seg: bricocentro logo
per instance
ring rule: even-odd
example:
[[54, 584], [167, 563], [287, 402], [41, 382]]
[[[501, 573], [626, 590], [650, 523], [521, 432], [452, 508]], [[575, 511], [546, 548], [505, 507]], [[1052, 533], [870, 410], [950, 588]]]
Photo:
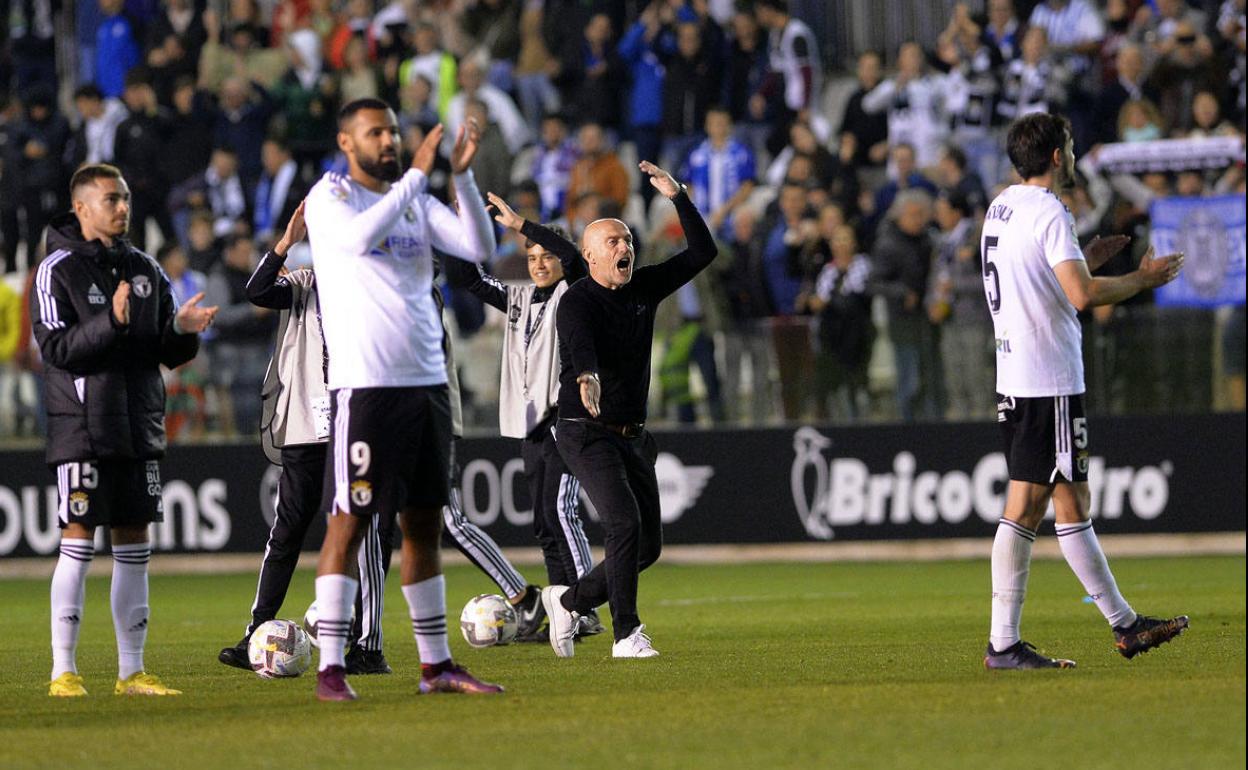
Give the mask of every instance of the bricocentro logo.
[[[820, 540], [833, 539], [836, 527], [960, 524], [976, 513], [985, 523], [995, 524], [1003, 511], [1008, 474], [1004, 453], [996, 452], [983, 455], [968, 469], [941, 471], [923, 469], [914, 453], [904, 450], [895, 453], [889, 470], [875, 472], [860, 458], [837, 455], [833, 440], [813, 428], [803, 427], [794, 432], [790, 484], [795, 509], [809, 537]], [[1128, 513], [1141, 520], [1152, 520], [1164, 513], [1170, 494], [1169, 481], [1174, 465], [1168, 460], [1140, 467], [1107, 467], [1104, 457], [1093, 456], [1088, 463], [1092, 518], [1117, 519]]]

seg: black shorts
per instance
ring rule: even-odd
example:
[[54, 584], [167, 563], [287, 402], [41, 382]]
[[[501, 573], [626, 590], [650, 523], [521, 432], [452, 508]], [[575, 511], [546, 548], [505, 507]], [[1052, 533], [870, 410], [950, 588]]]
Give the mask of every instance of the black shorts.
[[58, 493], [58, 522], [62, 529], [72, 523], [89, 527], [104, 526], [140, 526], [163, 521], [163, 504], [159, 462], [154, 460], [109, 459], [100, 461], [90, 460], [63, 463], [56, 466]]
[[331, 432], [326, 463], [323, 499], [330, 512], [343, 511], [363, 517], [377, 512], [396, 513], [404, 508], [439, 508], [448, 503], [452, 433], [449, 396], [446, 386], [346, 389], [334, 390], [331, 395]]
[[998, 395], [997, 411], [1010, 479], [1047, 485], [1062, 481], [1087, 482], [1089, 457], [1087, 423], [1084, 411], [1083, 395], [1029, 398]]

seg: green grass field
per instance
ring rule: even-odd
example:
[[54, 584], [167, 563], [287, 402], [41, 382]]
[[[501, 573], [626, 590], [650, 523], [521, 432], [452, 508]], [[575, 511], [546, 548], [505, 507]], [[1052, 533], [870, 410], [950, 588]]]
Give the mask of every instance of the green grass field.
[[[238, 639], [254, 590], [254, 575], [153, 577], [153, 626], [148, 640], [147, 667], [187, 693], [178, 699], [121, 699], [110, 694], [116, 668], [106, 580], [91, 579], [78, 662], [92, 696], [67, 702], [46, 697], [49, 656], [46, 581], [0, 581], [4, 623], [0, 652], [6, 671], [0, 686], [0, 768], [453, 767], [908, 767], [941, 768], [1243, 767], [1245, 758], [1245, 559], [1212, 558], [1117, 559], [1114, 569], [1127, 598], [1146, 613], [1190, 613], [1193, 625], [1181, 639], [1128, 663], [1112, 650], [1110, 632], [1062, 562], [1042, 561], [1033, 566], [1023, 634], [1043, 650], [1078, 660], [1075, 671], [985, 672], [981, 663], [989, 617], [987, 562], [656, 566], [642, 577], [641, 610], [662, 657], [648, 661], [612, 661], [605, 636], [578, 645], [576, 658], [557, 661], [546, 644], [471, 650], [453, 630], [452, 650], [475, 673], [508, 686], [504, 697], [415, 696], [419, 665], [398, 586], [390, 585], [385, 630], [394, 676], [353, 678], [360, 702], [322, 705], [313, 699], [311, 676], [271, 682], [216, 663], [216, 651]], [[448, 572], [451, 613], [493, 584], [466, 567]], [[283, 615], [298, 619], [312, 596], [312, 575], [300, 572]]]

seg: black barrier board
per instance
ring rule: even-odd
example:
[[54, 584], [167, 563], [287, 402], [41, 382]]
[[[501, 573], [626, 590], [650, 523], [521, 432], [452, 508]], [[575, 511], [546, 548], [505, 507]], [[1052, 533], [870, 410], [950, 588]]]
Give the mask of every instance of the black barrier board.
[[[656, 467], [662, 500], [665, 542], [674, 544], [807, 542], [992, 536], [1002, 508], [1007, 474], [995, 423], [657, 432], [660, 453]], [[1245, 527], [1245, 424], [1242, 414], [1135, 418], [1094, 418], [1090, 425], [1090, 479], [1093, 513], [1101, 533], [1140, 533], [1242, 531]], [[263, 549], [270, 524], [278, 474], [256, 445], [173, 447], [163, 464], [165, 522], [154, 529], [154, 546], [164, 552], [257, 552]], [[514, 439], [465, 439], [457, 452], [462, 462], [460, 480], [465, 514], [504, 546], [532, 546], [532, 512]], [[51, 554], [57, 547], [55, 475], [44, 466], [42, 452], [2, 452], [0, 462], [0, 557]], [[592, 544], [602, 544], [591, 503], [581, 494]], [[324, 530], [319, 521], [309, 533], [306, 548], [316, 549]]]

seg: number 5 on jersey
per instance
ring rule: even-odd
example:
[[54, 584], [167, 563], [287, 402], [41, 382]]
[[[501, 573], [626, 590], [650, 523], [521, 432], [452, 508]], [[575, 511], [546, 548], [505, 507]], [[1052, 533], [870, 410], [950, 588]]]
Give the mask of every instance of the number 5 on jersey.
[[985, 236], [983, 242], [983, 276], [985, 284], [985, 290], [992, 315], [998, 313], [1001, 306], [1000, 280], [998, 270], [992, 259], [992, 252], [996, 250], [999, 242], [999, 236]]

